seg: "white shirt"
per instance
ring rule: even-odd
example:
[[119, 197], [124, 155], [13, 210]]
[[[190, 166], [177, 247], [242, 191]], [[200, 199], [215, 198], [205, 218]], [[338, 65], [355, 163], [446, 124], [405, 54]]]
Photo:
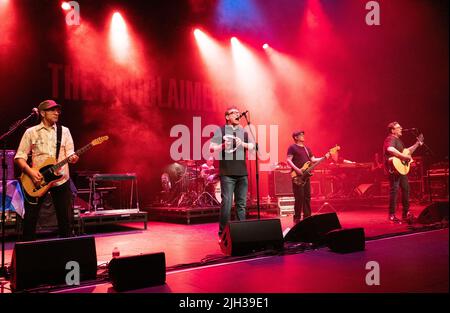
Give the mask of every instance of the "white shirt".
[[[46, 161], [49, 157], [56, 158], [56, 144], [57, 140], [56, 133], [57, 128], [56, 124], [46, 128], [42, 121], [40, 124], [33, 127], [28, 128], [25, 132], [22, 138], [15, 156], [15, 159], [21, 158], [27, 160], [31, 151], [32, 165], [33, 168], [37, 168]], [[58, 163], [74, 153], [74, 145], [72, 137], [68, 128], [62, 126], [61, 146], [58, 160]], [[66, 164], [56, 173], [59, 175], [63, 175], [63, 178], [54, 185], [59, 186], [68, 181], [70, 176], [68, 163]]]

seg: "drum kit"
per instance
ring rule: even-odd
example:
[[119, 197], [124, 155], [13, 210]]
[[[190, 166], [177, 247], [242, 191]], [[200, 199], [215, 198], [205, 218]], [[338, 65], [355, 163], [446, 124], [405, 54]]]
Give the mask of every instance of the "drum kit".
[[215, 206], [220, 205], [220, 179], [218, 169], [212, 168], [202, 170], [201, 161], [189, 160], [180, 160], [168, 166], [161, 176], [161, 180], [163, 199], [162, 201], [164, 205], [181, 207], [186, 206], [194, 207]]

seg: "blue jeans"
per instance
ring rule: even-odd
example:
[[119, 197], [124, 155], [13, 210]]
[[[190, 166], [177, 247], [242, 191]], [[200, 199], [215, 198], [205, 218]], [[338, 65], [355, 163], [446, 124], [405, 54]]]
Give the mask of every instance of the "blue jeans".
[[236, 211], [238, 220], [245, 220], [246, 216], [246, 201], [248, 186], [248, 176], [220, 176], [221, 196], [222, 201], [221, 205], [219, 225], [219, 236], [221, 235], [227, 223], [229, 222], [230, 218], [231, 211], [233, 199], [233, 192], [235, 197]]

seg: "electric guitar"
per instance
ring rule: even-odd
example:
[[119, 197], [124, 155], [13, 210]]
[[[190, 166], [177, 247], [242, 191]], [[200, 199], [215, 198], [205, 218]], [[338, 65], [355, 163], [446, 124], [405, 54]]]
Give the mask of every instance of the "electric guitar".
[[[404, 160], [394, 156], [393, 156], [389, 158], [390, 165], [390, 171], [393, 172], [395, 171], [399, 174], [403, 175], [407, 175], [410, 170], [410, 166], [413, 161], [414, 160]], [[412, 155], [417, 148], [421, 145], [422, 145], [424, 141], [424, 137], [421, 133], [417, 138], [417, 140], [415, 144], [409, 149], [407, 148], [403, 149], [402, 153], [405, 154]]]
[[[28, 175], [26, 173], [22, 173], [20, 180], [23, 188], [27, 195], [37, 198], [42, 197], [52, 187], [60, 180], [62, 179], [63, 175], [57, 175], [56, 172], [63, 166], [68, 163], [70, 156], [57, 163], [54, 157], [50, 157], [45, 160], [45, 162], [38, 167], [33, 167], [33, 169], [37, 170], [42, 174], [43, 178], [41, 181], [34, 185], [32, 178]], [[102, 136], [92, 141], [87, 145], [81, 148], [74, 153], [78, 156], [85, 152], [94, 146], [98, 145], [108, 140], [110, 138], [107, 136]]]
[[[313, 164], [310, 160], [304, 164], [301, 169], [303, 174], [299, 174], [294, 170], [291, 171], [291, 176], [295, 184], [298, 185], [304, 186], [306, 183], [309, 177], [310, 177], [314, 174], [311, 173], [314, 169], [316, 167], [320, 164], [325, 160], [326, 160], [326, 156], [323, 156], [320, 160]], [[340, 150], [340, 146], [336, 145], [336, 146], [329, 150], [330, 154], [334, 154], [338, 151]]]

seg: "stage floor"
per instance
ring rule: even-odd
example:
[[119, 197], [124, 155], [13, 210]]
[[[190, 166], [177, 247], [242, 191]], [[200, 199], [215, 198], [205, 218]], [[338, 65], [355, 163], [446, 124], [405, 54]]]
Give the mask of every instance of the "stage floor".
[[[165, 285], [132, 291], [143, 293], [426, 293], [430, 292], [445, 293], [449, 292], [448, 277], [448, 229], [444, 229], [374, 240], [367, 242], [365, 251], [343, 254], [334, 253], [325, 248], [292, 255], [274, 256], [204, 267], [168, 272]], [[115, 293], [110, 282], [93, 286], [70, 289], [61, 292], [92, 293]], [[369, 286], [366, 282], [366, 276], [369, 272], [366, 268], [366, 264], [374, 260], [379, 264], [380, 278], [379, 285]]]
[[[145, 253], [164, 252], [166, 257], [166, 264], [168, 268], [167, 285], [146, 290], [144, 292], [427, 292], [431, 291], [448, 292], [448, 227], [442, 230], [416, 233], [407, 225], [390, 224], [387, 219], [387, 209], [383, 206], [374, 206], [357, 209], [339, 210], [337, 214], [343, 228], [364, 227], [367, 239], [377, 239], [367, 241], [366, 251], [344, 255], [333, 253], [326, 248], [288, 256], [278, 256], [226, 265], [231, 268], [222, 267], [199, 268], [199, 263], [204, 259], [219, 258], [223, 255], [219, 247], [217, 234], [218, 222], [191, 225], [149, 221], [147, 230], [142, 230], [142, 223], [133, 223], [96, 227], [95, 238], [98, 264], [102, 264], [110, 261], [113, 248], [118, 246], [121, 256]], [[364, 286], [365, 264], [372, 259], [382, 263], [384, 283], [380, 286], [370, 287]], [[238, 283], [212, 284], [213, 280], [226, 281], [229, 269], [233, 272], [248, 271], [250, 276], [246, 276], [247, 283]], [[111, 284], [102, 284], [84, 289], [74, 289], [73, 292], [112, 292]], [[6, 246], [6, 262], [10, 263], [14, 243], [9, 237]], [[281, 220], [283, 231], [293, 226], [292, 216], [282, 216]], [[412, 205], [411, 210], [417, 217], [426, 205]], [[323, 278], [332, 279], [333, 275], [337, 279], [343, 279], [342, 283], [322, 283]], [[192, 264], [193, 266], [181, 272], [176, 270], [181, 264]], [[270, 283], [262, 283], [258, 277], [269, 277]], [[199, 274], [208, 276], [195, 283]], [[325, 207], [320, 213], [331, 212]], [[273, 270], [280, 274], [272, 275]], [[294, 283], [297, 279], [303, 283]], [[275, 277], [278, 283], [274, 283]], [[241, 275], [232, 274], [237, 277]]]

